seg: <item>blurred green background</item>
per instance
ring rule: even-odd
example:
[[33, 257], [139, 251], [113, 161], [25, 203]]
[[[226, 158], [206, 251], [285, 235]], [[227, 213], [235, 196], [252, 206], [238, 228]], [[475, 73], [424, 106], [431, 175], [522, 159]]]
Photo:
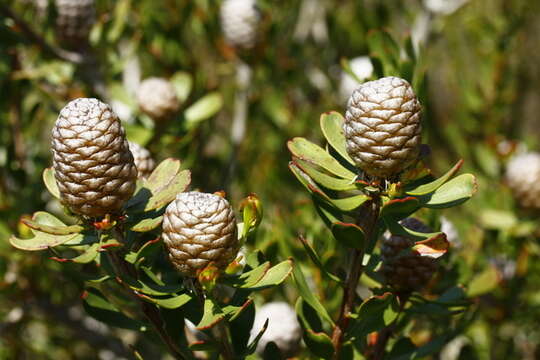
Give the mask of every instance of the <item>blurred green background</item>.
[[[48, 259], [55, 254], [22, 252], [9, 246], [9, 234], [27, 231], [18, 219], [41, 209], [60, 211], [42, 186], [41, 172], [51, 164], [50, 131], [61, 107], [75, 97], [99, 97], [109, 102], [121, 117], [130, 139], [148, 146], [158, 161], [171, 156], [179, 158], [193, 173], [192, 187], [211, 192], [224, 189], [236, 207], [244, 196], [254, 191], [261, 199], [266, 211], [257, 242], [248, 246], [261, 249], [272, 261], [292, 257], [309, 272], [309, 261], [296, 235], [306, 234], [328, 265], [337, 266], [339, 248], [327, 242], [329, 234], [317, 217], [307, 194], [287, 168], [289, 157], [285, 141], [297, 135], [322, 144], [322, 135], [318, 127], [320, 113], [333, 110], [345, 113], [346, 100], [340, 91], [344, 64], [359, 56], [385, 59], [374, 39], [387, 32], [401, 48], [402, 57], [409, 36], [416, 52], [415, 86], [424, 108], [423, 137], [433, 150], [428, 162], [437, 176], [463, 157], [466, 170], [478, 176], [479, 192], [468, 204], [444, 215], [456, 226], [459, 236], [445, 262], [446, 273], [439, 281], [474, 286], [474, 300], [467, 313], [468, 325], [456, 330], [436, 358], [453, 359], [531, 359], [540, 358], [540, 272], [537, 215], [519, 211], [502, 179], [507, 159], [519, 148], [540, 150], [540, 2], [527, 0], [451, 0], [359, 1], [331, 0], [257, 1], [262, 14], [258, 46], [240, 55], [225, 43], [220, 26], [218, 0], [96, 0], [97, 20], [90, 34], [92, 64], [79, 65], [66, 61], [31, 37], [12, 16], [13, 12], [54, 49], [59, 47], [54, 32], [56, 11], [53, 0], [0, 0], [0, 359], [131, 359], [130, 343], [148, 358], [162, 358], [160, 347], [129, 331], [110, 328], [84, 315], [79, 298], [83, 289], [79, 265], [61, 264]], [[183, 96], [181, 113], [156, 137], [153, 122], [139, 111], [135, 95], [137, 82], [152, 75], [170, 79]], [[231, 142], [231, 127], [237, 90], [235, 74], [240, 58], [251, 68], [252, 76], [247, 89], [247, 131], [237, 148]], [[418, 345], [449, 327], [433, 317], [420, 318], [409, 330]], [[313, 288], [328, 303], [336, 302], [335, 289], [327, 288], [315, 270], [309, 273]], [[263, 295], [268, 299], [287, 299], [292, 303], [296, 295], [291, 282]], [[206, 96], [207, 102], [199, 117], [184, 111]]]

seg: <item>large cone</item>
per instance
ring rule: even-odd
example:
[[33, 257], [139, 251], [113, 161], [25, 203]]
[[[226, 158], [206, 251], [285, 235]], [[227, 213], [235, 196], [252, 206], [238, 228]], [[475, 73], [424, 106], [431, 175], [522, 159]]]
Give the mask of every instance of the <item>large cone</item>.
[[344, 131], [346, 139], [347, 151], [358, 167], [366, 173], [373, 176], [386, 178], [397, 174], [413, 163], [418, 157], [421, 138], [421, 127], [420, 123], [421, 107], [410, 84], [405, 80], [395, 77], [386, 77], [381, 79], [367, 82], [361, 85], [354, 91], [349, 99], [344, 126]]
[[509, 162], [506, 171], [505, 178], [508, 185], [512, 191], [514, 197], [522, 208], [540, 210], [540, 153], [533, 152], [529, 152], [513, 157]]
[[257, 29], [261, 17], [254, 0], [226, 0], [222, 3], [220, 12], [222, 29], [226, 40], [231, 45], [241, 49], [250, 49], [256, 44], [257, 36]]
[[70, 46], [80, 46], [86, 43], [91, 29], [95, 21], [95, 13], [94, 0], [56, 0], [57, 17], [56, 20], [56, 31], [59, 41], [64, 44]]
[[62, 203], [67, 206], [75, 213], [92, 217], [101, 217], [105, 215], [119, 212], [123, 205], [132, 195], [134, 191], [137, 172], [123, 129], [118, 118], [107, 104], [92, 98], [79, 98], [68, 103], [61, 111], [52, 132], [53, 165]]
[[170, 203], [166, 209], [163, 222], [163, 238], [168, 251], [171, 262], [183, 275], [192, 277], [196, 276], [197, 270], [203, 269], [212, 262], [218, 268], [222, 269], [235, 259], [239, 246], [236, 233], [236, 222], [234, 212], [227, 200], [217, 195], [198, 192], [187, 192], [178, 194], [174, 201]]

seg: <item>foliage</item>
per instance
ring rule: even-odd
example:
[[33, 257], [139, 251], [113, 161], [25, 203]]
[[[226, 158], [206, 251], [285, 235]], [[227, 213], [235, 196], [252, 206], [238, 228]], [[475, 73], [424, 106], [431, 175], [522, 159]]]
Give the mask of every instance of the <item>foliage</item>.
[[[210, 1], [96, 0], [97, 18], [89, 37], [88, 62], [81, 63], [75, 51], [65, 49], [55, 40], [55, 1], [8, 0], [0, 6], [0, 237], [0, 358], [86, 359], [133, 358], [167, 358], [167, 348], [187, 358], [205, 352], [215, 357], [225, 345], [217, 330], [226, 327], [234, 354], [257, 359], [255, 336], [250, 336], [251, 324], [260, 304], [281, 299], [294, 306], [304, 335], [298, 358], [330, 358], [335, 350], [332, 335], [338, 319], [352, 253], [362, 252], [363, 271], [341, 351], [342, 358], [377, 358], [377, 344], [383, 344], [386, 359], [441, 358], [487, 358], [532, 359], [538, 357], [540, 337], [536, 321], [539, 315], [538, 214], [520, 209], [502, 178], [508, 158], [525, 146], [537, 150], [538, 59], [539, 19], [539, 4], [523, 0], [468, 1], [451, 13], [436, 13], [421, 0], [404, 2], [307, 0], [286, 2], [257, 1], [262, 15], [258, 47], [240, 54], [225, 42], [219, 25], [219, 6]], [[129, 139], [149, 148], [160, 164], [148, 181], [139, 181], [137, 193], [126, 206], [127, 218], [97, 231], [96, 225], [73, 218], [60, 206], [51, 168], [50, 131], [59, 111], [71, 98], [95, 96], [111, 104], [122, 120]], [[345, 149], [341, 130], [345, 101], [338, 95], [342, 72], [356, 76], [350, 64], [353, 57], [369, 56], [375, 70], [370, 80], [391, 74], [410, 80], [423, 105], [423, 138], [432, 151], [413, 169], [381, 189], [359, 177]], [[225, 190], [240, 215], [239, 236], [244, 244], [244, 259], [233, 262], [216, 283], [203, 281], [203, 290], [180, 277], [168, 262], [158, 237], [165, 205], [188, 186], [210, 192]], [[378, 271], [381, 263], [380, 240], [386, 230], [413, 238], [419, 254], [439, 258], [440, 268], [424, 290], [404, 295], [387, 286]], [[178, 115], [161, 126], [139, 110], [135, 94], [139, 80], [152, 76], [168, 78], [182, 104]], [[376, 198], [381, 200], [380, 219], [372, 236], [357, 224], [358, 209], [364, 209]], [[232, 138], [231, 129], [239, 97], [246, 98], [246, 131], [239, 143]], [[434, 229], [431, 234], [412, 232], [398, 222], [414, 213]], [[242, 87], [236, 75], [244, 64], [251, 70], [247, 88]], [[453, 240], [443, 226], [449, 219], [459, 234]], [[266, 358], [280, 358], [272, 342], [266, 349]], [[184, 331], [185, 318], [203, 333]], [[319, 12], [306, 11], [310, 3], [318, 4]], [[163, 319], [162, 331], [149, 319]], [[201, 338], [185, 338], [190, 332]], [[34, 37], [20, 24], [27, 24]], [[261, 337], [265, 329], [254, 329]]]

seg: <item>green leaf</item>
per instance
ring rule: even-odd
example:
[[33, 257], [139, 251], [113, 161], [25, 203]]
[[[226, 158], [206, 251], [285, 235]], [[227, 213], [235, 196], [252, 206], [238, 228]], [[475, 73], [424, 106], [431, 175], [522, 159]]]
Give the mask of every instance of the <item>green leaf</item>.
[[249, 271], [244, 273], [237, 277], [232, 277], [228, 279], [226, 278], [222, 280], [227, 281], [232, 287], [240, 287], [249, 288], [256, 285], [257, 281], [258, 283], [266, 273], [271, 266], [269, 262], [264, 262], [264, 263], [253, 269]]
[[256, 336], [248, 345], [246, 351], [243, 355], [245, 356], [253, 354], [255, 352], [260, 339], [263, 336], [267, 329], [269, 321], [267, 318], [263, 326]]
[[291, 273], [293, 268], [293, 264], [291, 258], [278, 264], [274, 266], [267, 270], [261, 278], [255, 283], [248, 283], [240, 287], [244, 289], [259, 290], [268, 287], [275, 286], [281, 284]]
[[519, 222], [516, 216], [512, 212], [508, 211], [499, 210], [491, 209], [482, 209], [480, 216], [480, 221], [483, 227], [488, 229], [499, 230], [510, 230], [516, 226]]
[[66, 243], [71, 240], [78, 239], [78, 238], [82, 239], [83, 235], [79, 234], [59, 235], [53, 235], [41, 232], [34, 231], [34, 237], [29, 239], [20, 239], [13, 235], [9, 238], [11, 245], [18, 249], [30, 251], [36, 251], [45, 250]]
[[128, 318], [116, 308], [106, 299], [103, 296], [97, 289], [90, 288], [85, 291], [83, 297], [84, 301], [83, 306], [87, 314], [91, 316], [97, 320], [112, 326], [139, 331], [146, 331], [147, 327], [144, 323]]
[[501, 278], [497, 270], [494, 265], [489, 265], [486, 269], [479, 274], [474, 277], [471, 281], [466, 292], [468, 297], [474, 297], [482, 295], [491, 291], [496, 288], [501, 280]]
[[126, 254], [125, 259], [129, 262], [133, 264], [138, 265], [142, 262], [142, 260], [147, 258], [153, 255], [161, 249], [161, 243], [160, 238], [156, 238], [158, 239], [150, 240], [143, 244], [138, 251]]
[[158, 217], [148, 218], [144, 218], [131, 226], [129, 230], [136, 232], [147, 232], [152, 230], [156, 228], [161, 224], [163, 220], [163, 216], [156, 216]]
[[298, 236], [299, 239], [304, 247], [304, 248], [313, 262], [319, 269], [322, 273], [322, 274], [326, 276], [330, 279], [340, 284], [343, 284], [343, 281], [338, 277], [330, 272], [323, 264], [318, 255], [313, 248], [309, 243], [303, 236]]
[[187, 130], [193, 129], [195, 127], [202, 121], [208, 119], [214, 115], [221, 109], [223, 102], [221, 95], [217, 92], [213, 92], [206, 95], [193, 104], [189, 108], [185, 110], [185, 119], [186, 121], [185, 126]]
[[333, 235], [335, 239], [345, 246], [357, 249], [364, 249], [365, 245], [365, 235], [362, 229], [358, 226], [354, 224], [350, 223], [337, 222], [332, 225], [331, 230]]
[[426, 344], [419, 347], [416, 347], [409, 338], [402, 338], [397, 341], [392, 348], [391, 352], [388, 356], [388, 359], [393, 360], [401, 360], [424, 359], [431, 355], [439, 353], [448, 340], [448, 336], [442, 336], [434, 339], [430, 341]]
[[322, 316], [326, 320], [327, 320], [333, 327], [334, 323], [327, 311], [309, 287], [303, 274], [299, 264], [293, 267], [293, 278], [300, 296], [304, 300]]
[[477, 190], [477, 185], [475, 177], [470, 174], [463, 174], [449, 181], [436, 190], [433, 194], [426, 196], [423, 206], [429, 208], [434, 208], [438, 209], [452, 207], [460, 204], [470, 199]]
[[378, 331], [394, 322], [398, 316], [399, 310], [399, 306], [396, 297], [392, 294], [387, 292], [379, 296], [373, 296], [365, 300], [360, 306], [356, 314], [353, 315], [354, 321], [347, 338], [355, 337], [361, 339], [371, 332]]
[[365, 194], [355, 195], [355, 196], [338, 199], [330, 199], [330, 203], [339, 209], [343, 211], [351, 211], [358, 208], [360, 206], [365, 202], [371, 198]]
[[[449, 171], [442, 176], [435, 180], [428, 183], [424, 183], [416, 186], [417, 182], [409, 184], [405, 187], [405, 191], [407, 195], [416, 196], [426, 195], [435, 191], [445, 183], [459, 171], [463, 164], [464, 160], [459, 160]], [[419, 180], [422, 181], [422, 179]]]
[[157, 298], [145, 295], [138, 294], [139, 297], [147, 301], [155, 304], [161, 307], [169, 309], [174, 309], [179, 308], [186, 304], [193, 299], [189, 294], [182, 294], [177, 296], [166, 298]]
[[225, 318], [225, 314], [219, 306], [211, 299], [207, 298], [204, 302], [203, 316], [200, 322], [195, 326], [199, 330], [206, 330], [214, 326]]
[[323, 133], [328, 143], [348, 162], [352, 165], [356, 164], [351, 158], [346, 150], [346, 143], [344, 134], [343, 130], [344, 118], [340, 113], [332, 111], [333, 112], [323, 113], [321, 116], [320, 121], [320, 125]]
[[262, 220], [263, 214], [263, 209], [262, 204], [257, 195], [252, 193], [245, 198], [242, 202], [240, 206], [240, 210], [242, 211], [243, 223], [242, 229], [239, 233], [242, 239], [245, 239], [248, 235], [256, 230]]
[[54, 174], [54, 168], [50, 167], [44, 170], [42, 174], [43, 181], [46, 187], [51, 195], [58, 199], [60, 199], [60, 194], [56, 181]]
[[243, 304], [239, 306], [231, 305], [224, 306], [222, 309], [229, 321], [233, 321], [237, 319], [243, 312], [244, 310], [248, 309], [251, 304], [253, 303], [253, 299], [248, 299]]
[[400, 48], [399, 46], [388, 32], [383, 30], [373, 30], [368, 33], [366, 40], [370, 51], [370, 57], [375, 57], [381, 60], [384, 70], [384, 76], [396, 75], [397, 77], [398, 63], [400, 56]]
[[32, 229], [49, 234], [54, 235], [66, 235], [78, 233], [85, 229], [84, 227], [79, 225], [65, 226], [55, 226], [42, 224], [36, 221], [24, 218], [20, 221]]
[[304, 300], [302, 298], [298, 298], [295, 306], [297, 315], [304, 330], [302, 334], [305, 343], [311, 353], [321, 358], [326, 359], [331, 358], [334, 352], [334, 347], [330, 338], [327, 334], [323, 332], [322, 323], [321, 319], [318, 317], [318, 313]]
[[112, 25], [107, 35], [107, 39], [109, 43], [114, 43], [118, 40], [122, 33], [128, 21], [129, 15], [132, 5], [130, 0], [121, 0], [116, 2], [116, 5], [114, 11], [114, 15], [111, 17], [112, 21]]
[[293, 162], [295, 166], [301, 169], [308, 176], [314, 181], [320, 185], [328, 189], [339, 191], [355, 190], [357, 188], [355, 183], [349, 180], [341, 178], [337, 178], [317, 170], [316, 168], [311, 165], [311, 163], [296, 158]]
[[94, 261], [98, 255], [101, 245], [100, 243], [95, 243], [91, 245], [84, 251], [84, 252], [77, 256], [69, 260], [76, 263], [78, 263], [85, 264]]
[[191, 174], [189, 170], [180, 171], [180, 160], [169, 158], [161, 162], [158, 166], [152, 173], [144, 185], [133, 198], [129, 200], [126, 206], [129, 210], [134, 212], [139, 211], [143, 211], [148, 212], [162, 207], [173, 201], [177, 194], [183, 192], [189, 186], [191, 179]]
[[356, 178], [356, 174], [347, 169], [343, 166], [334, 158], [322, 148], [303, 138], [297, 137], [287, 142], [287, 145], [293, 156], [314, 164], [337, 176], [350, 180], [351, 182]]
[[178, 99], [182, 104], [187, 99], [191, 91], [193, 83], [192, 76], [186, 72], [180, 71], [173, 74], [169, 81], [175, 89]]
[[415, 197], [407, 197], [399, 199], [394, 199], [385, 203], [382, 207], [381, 212], [381, 217], [389, 217], [395, 220], [400, 220], [409, 216], [413, 213], [420, 208], [420, 201]]

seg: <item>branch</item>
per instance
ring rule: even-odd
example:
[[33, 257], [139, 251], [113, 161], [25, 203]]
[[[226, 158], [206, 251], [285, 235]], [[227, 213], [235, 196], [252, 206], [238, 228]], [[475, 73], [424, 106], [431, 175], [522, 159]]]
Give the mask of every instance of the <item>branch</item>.
[[[148, 320], [151, 322], [161, 339], [165, 344], [173, 357], [180, 360], [187, 359], [174, 341], [169, 335], [165, 329], [165, 327], [159, 311], [155, 306], [141, 299], [126, 286], [129, 293], [140, 305], [142, 311]], [[119, 254], [114, 250], [107, 252], [112, 262], [117, 274], [137, 278], [137, 273], [134, 267], [119, 256]], [[125, 243], [122, 231], [114, 227], [113, 233], [116, 239], [122, 243]]]
[[[355, 249], [353, 255], [352, 264], [346, 282], [338, 321], [337, 321], [332, 334], [332, 343], [334, 346], [334, 354], [333, 359], [338, 360], [340, 357], [344, 334], [349, 324], [350, 315], [353, 310], [354, 304], [356, 297], [356, 289], [363, 270], [363, 264], [364, 250]], [[357, 222], [364, 232], [367, 243], [372, 237], [375, 229], [379, 214], [380, 202], [378, 198], [374, 198], [365, 204], [360, 212], [361, 217]]]
[[41, 35], [36, 32], [21, 18], [17, 15], [6, 5], [0, 4], [0, 13], [6, 17], [11, 18], [18, 27], [28, 38], [39, 46], [43, 50], [60, 59], [77, 64], [81, 64], [85, 61], [83, 55], [78, 53], [55, 47], [47, 43], [47, 42]]

